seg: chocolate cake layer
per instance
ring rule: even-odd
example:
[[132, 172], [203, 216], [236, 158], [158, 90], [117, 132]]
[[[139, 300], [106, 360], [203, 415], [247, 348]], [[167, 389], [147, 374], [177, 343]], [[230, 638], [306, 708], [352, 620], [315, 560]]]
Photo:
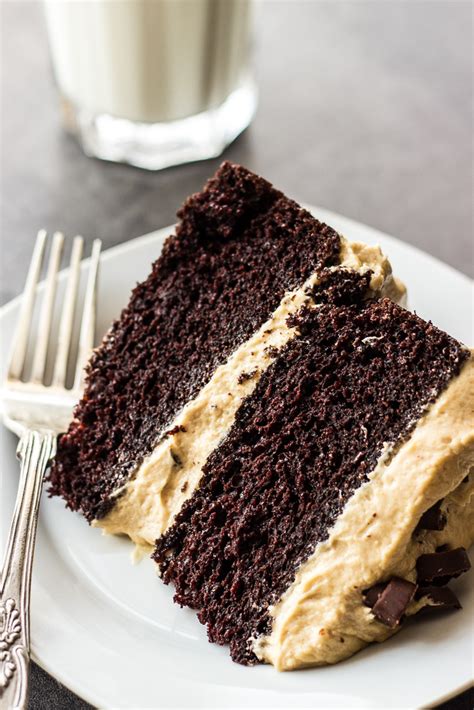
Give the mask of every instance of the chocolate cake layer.
[[139, 463], [151, 450], [178, 412], [204, 385], [218, 366], [268, 318], [285, 293], [301, 284], [316, 270], [337, 263], [340, 245], [339, 236], [265, 181], [241, 167], [224, 163], [202, 192], [189, 198], [178, 214], [180, 221], [175, 235], [169, 238], [148, 279], [135, 288], [129, 304], [94, 355], [89, 366], [85, 393], [75, 412], [75, 419], [59, 443], [59, 450], [50, 474], [50, 492], [63, 496], [70, 508], [81, 511], [90, 521], [106, 514], [115, 501], [113, 496], [133, 473]]
[[[271, 633], [270, 605], [275, 604], [290, 585], [299, 566], [314, 552], [316, 546], [327, 538], [330, 529], [352, 495], [367, 480], [388, 444], [396, 446], [408, 438], [418, 419], [460, 369], [469, 353], [449, 336], [387, 300], [364, 303], [365, 289], [361, 279], [358, 294], [353, 279], [349, 290], [341, 290], [326, 283], [327, 304], [305, 309], [293, 320], [301, 335], [290, 342], [261, 378], [253, 394], [241, 406], [233, 426], [223, 443], [211, 454], [205, 466], [199, 488], [181, 510], [169, 531], [158, 541], [154, 557], [166, 582], [175, 584], [177, 603], [195, 608], [212, 641], [230, 644], [231, 656], [237, 661], [248, 664], [258, 661], [252, 650], [251, 639]], [[349, 293], [353, 305], [348, 305], [345, 293]]]

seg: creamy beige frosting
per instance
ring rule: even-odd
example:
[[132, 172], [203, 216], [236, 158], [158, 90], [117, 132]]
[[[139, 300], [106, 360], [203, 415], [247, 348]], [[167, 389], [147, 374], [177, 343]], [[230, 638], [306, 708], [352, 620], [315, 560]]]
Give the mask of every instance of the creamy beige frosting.
[[[120, 489], [116, 491], [117, 502], [107, 515], [93, 523], [107, 533], [116, 534], [125, 533], [139, 546], [153, 545], [156, 540], [169, 526], [185, 501], [192, 495], [200, 480], [202, 468], [207, 458], [229, 431], [242, 400], [254, 390], [261, 375], [275, 359], [275, 353], [296, 335], [296, 330], [286, 325], [287, 318], [311, 301], [306, 290], [318, 282], [315, 272], [300, 288], [286, 294], [273, 314], [250, 339], [243, 343], [216, 372], [195, 398], [186, 405], [168, 428], [176, 432], [161, 439], [149, 456], [145, 458], [132, 478]], [[346, 268], [362, 274], [371, 270], [370, 289], [375, 293], [385, 295], [403, 304], [406, 292], [403, 285], [392, 276], [390, 263], [377, 246], [349, 242], [341, 237], [340, 265], [332, 268]]]
[[[376, 620], [369, 608], [362, 603], [362, 590], [396, 575], [414, 582], [416, 559], [423, 553], [432, 552], [441, 544], [468, 547], [474, 540], [474, 357], [471, 357], [457, 376], [418, 422], [409, 440], [393, 454], [387, 449], [366, 484], [355, 492], [334, 525], [327, 540], [318, 546], [308, 560], [301, 565], [292, 584], [271, 611], [272, 631], [270, 635], [253, 640], [253, 649], [261, 660], [273, 664], [279, 671], [337, 662], [349, 656], [370, 642], [384, 640], [394, 632]], [[444, 531], [413, 533], [423, 513], [441, 498], [448, 518]], [[419, 610], [420, 603], [413, 602], [408, 614]], [[463, 482], [470, 470], [472, 474], [467, 482]]]

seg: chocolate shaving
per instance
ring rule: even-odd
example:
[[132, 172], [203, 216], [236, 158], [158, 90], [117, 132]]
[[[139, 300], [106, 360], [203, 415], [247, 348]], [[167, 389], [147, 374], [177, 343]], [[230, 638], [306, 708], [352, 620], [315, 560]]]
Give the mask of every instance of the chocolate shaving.
[[244, 372], [239, 375], [238, 380], [238, 384], [242, 384], [247, 381], [251, 379], [256, 375], [258, 370], [257, 371], [257, 368], [249, 372]]
[[439, 531], [443, 530], [446, 524], [446, 515], [441, 510], [442, 499], [438, 501], [430, 508], [424, 512], [416, 528], [415, 532], [422, 530], [430, 530]]
[[176, 465], [181, 466], [182, 464], [182, 462], [178, 454], [171, 448], [170, 449], [170, 454], [173, 461]]
[[414, 596], [417, 586], [413, 583], [398, 577], [393, 577], [379, 596], [372, 609], [372, 611], [377, 620], [391, 628], [398, 626], [407, 608]]
[[163, 436], [164, 438], [170, 436], [174, 435], [180, 432], [186, 432], [186, 428], [184, 426], [180, 425], [176, 425], [176, 426], [169, 430], [164, 433]]
[[436, 586], [448, 583], [450, 579], [457, 577], [470, 569], [471, 565], [465, 549], [461, 547], [452, 550], [442, 551], [429, 554], [424, 554], [419, 557], [416, 564], [417, 574], [417, 582], [422, 583], [429, 582]]
[[363, 591], [364, 604], [372, 609], [375, 604], [383, 591], [387, 585], [387, 581], [382, 583], [378, 583], [374, 585], [368, 589]]
[[454, 592], [447, 587], [426, 586], [428, 587], [419, 587], [415, 595], [416, 599], [427, 597], [429, 601], [427, 605], [422, 608], [419, 613], [426, 612], [439, 611], [451, 609], [461, 609], [462, 606]]

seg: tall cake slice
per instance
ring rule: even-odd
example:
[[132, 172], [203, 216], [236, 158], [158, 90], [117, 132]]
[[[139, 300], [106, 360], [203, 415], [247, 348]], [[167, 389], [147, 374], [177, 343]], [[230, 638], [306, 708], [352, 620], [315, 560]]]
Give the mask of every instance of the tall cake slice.
[[229, 645], [233, 659], [242, 663], [270, 662], [281, 670], [340, 661], [372, 640], [382, 640], [401, 627], [404, 618], [426, 608], [453, 608], [460, 604], [447, 582], [470, 567], [465, 549], [473, 542], [474, 468], [474, 369], [470, 350], [400, 306], [405, 294], [379, 249], [347, 241], [262, 179], [242, 168], [225, 162], [200, 194], [190, 197], [181, 210], [176, 231], [167, 241], [147, 280], [135, 288], [129, 304], [90, 361], [86, 389], [68, 432], [62, 437], [50, 477], [51, 491], [108, 533], [127, 533], [137, 544], [154, 546], [153, 556], [166, 583], [174, 583], [178, 603], [195, 608], [212, 641]]
[[349, 243], [328, 226], [321, 223], [263, 179], [239, 166], [224, 163], [202, 192], [190, 197], [178, 214], [176, 233], [168, 239], [147, 280], [135, 287], [128, 306], [114, 324], [89, 365], [87, 388], [67, 434], [62, 439], [50, 477], [52, 493], [63, 495], [70, 509], [82, 511], [88, 521], [113, 533], [127, 533], [136, 543], [153, 545], [197, 485], [207, 457], [227, 433], [244, 398], [254, 390], [261, 375], [274, 360], [278, 351], [297, 333], [287, 322], [310, 298], [309, 290], [327, 273], [336, 272], [338, 281], [344, 283], [350, 273], [364, 274], [369, 293], [403, 299], [405, 289], [392, 277], [390, 264], [377, 247]]

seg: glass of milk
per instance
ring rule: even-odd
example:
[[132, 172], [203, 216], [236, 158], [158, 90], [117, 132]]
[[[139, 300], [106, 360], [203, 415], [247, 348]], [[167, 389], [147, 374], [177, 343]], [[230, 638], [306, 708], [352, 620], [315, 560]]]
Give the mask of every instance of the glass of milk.
[[78, 136], [87, 155], [155, 170], [172, 165], [218, 156], [250, 123], [256, 107], [256, 90], [250, 68], [251, 0], [45, 0], [46, 20], [54, 70], [62, 101], [66, 126]]

